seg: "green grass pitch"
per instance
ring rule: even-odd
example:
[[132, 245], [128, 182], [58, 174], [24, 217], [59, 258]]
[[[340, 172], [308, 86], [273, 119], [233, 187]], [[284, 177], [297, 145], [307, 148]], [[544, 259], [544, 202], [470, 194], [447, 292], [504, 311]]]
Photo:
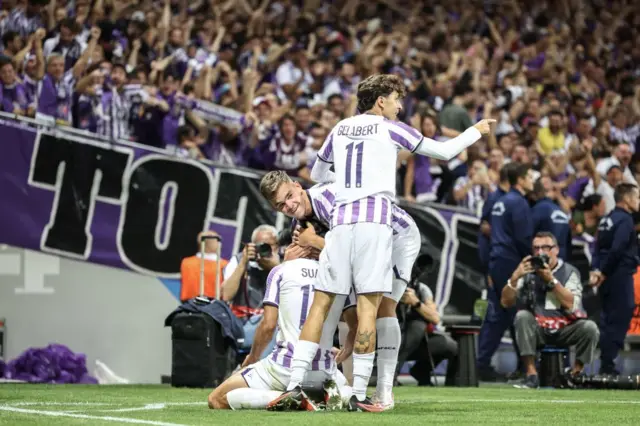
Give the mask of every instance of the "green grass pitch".
[[396, 407], [394, 411], [382, 413], [303, 413], [274, 413], [263, 411], [211, 411], [206, 404], [208, 390], [178, 389], [165, 386], [100, 386], [0, 384], [0, 425], [106, 425], [133, 424], [162, 426], [229, 425], [347, 425], [351, 426], [383, 424], [406, 425], [453, 424], [459, 425], [532, 424], [558, 425], [563, 424], [606, 424], [611, 426], [640, 424], [640, 393], [633, 391], [606, 391], [528, 390], [494, 386], [477, 388], [423, 388], [404, 386], [395, 389]]

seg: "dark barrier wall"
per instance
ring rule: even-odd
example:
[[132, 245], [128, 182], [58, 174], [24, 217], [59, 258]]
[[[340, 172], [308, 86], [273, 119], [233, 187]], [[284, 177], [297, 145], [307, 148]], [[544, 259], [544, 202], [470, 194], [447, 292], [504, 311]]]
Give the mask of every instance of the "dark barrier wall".
[[[215, 229], [223, 238], [223, 256], [227, 258], [242, 248], [241, 244], [250, 240], [252, 229], [263, 223], [285, 226], [287, 222], [276, 214], [259, 192], [259, 174], [249, 170], [220, 168], [214, 165], [175, 158], [143, 146], [107, 143], [87, 134], [80, 135], [61, 129], [44, 129], [9, 120], [0, 120], [3, 153], [0, 160], [0, 243], [36, 250], [166, 278], [178, 278], [181, 258], [193, 255], [196, 249], [196, 234], [204, 229]], [[479, 220], [468, 212], [436, 204], [424, 206], [401, 204], [414, 218], [422, 233], [423, 250], [434, 258], [434, 268], [427, 281], [445, 314], [469, 314], [485, 283], [478, 264], [476, 238]], [[584, 279], [588, 277], [588, 242], [575, 239], [573, 263], [579, 267]]]

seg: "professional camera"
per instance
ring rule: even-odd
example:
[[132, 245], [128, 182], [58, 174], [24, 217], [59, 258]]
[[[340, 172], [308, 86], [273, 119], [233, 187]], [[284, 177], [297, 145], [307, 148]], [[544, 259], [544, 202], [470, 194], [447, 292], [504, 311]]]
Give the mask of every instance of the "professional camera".
[[270, 245], [266, 243], [259, 243], [255, 245], [256, 253], [256, 258], [250, 260], [255, 260], [261, 258], [266, 258], [271, 257], [272, 253], [272, 249]]
[[544, 268], [544, 265], [549, 263], [550, 259], [548, 255], [544, 254], [540, 254], [542, 255], [532, 257], [530, 260], [532, 267], [536, 270]]

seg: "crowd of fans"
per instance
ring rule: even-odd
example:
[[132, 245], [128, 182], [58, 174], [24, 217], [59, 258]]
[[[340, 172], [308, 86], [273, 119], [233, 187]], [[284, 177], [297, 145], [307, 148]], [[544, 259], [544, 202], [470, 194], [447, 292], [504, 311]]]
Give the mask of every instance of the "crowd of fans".
[[126, 139], [169, 150], [177, 155], [266, 170], [282, 169], [307, 180], [316, 152], [337, 120], [356, 113], [355, 90], [360, 79], [374, 73], [393, 73], [403, 78], [408, 88], [401, 119], [422, 131], [424, 135], [444, 142], [482, 118], [498, 119], [495, 133], [449, 162], [405, 155], [399, 165], [398, 193], [410, 200], [448, 202], [479, 212], [486, 196], [498, 186], [500, 167], [510, 161], [531, 163], [540, 175], [550, 177], [550, 196], [568, 211], [577, 208], [575, 228], [580, 232], [594, 230], [597, 218], [613, 208], [613, 188], [621, 181], [636, 182], [637, 146], [640, 130], [640, 14], [633, 14], [633, 0], [451, 1], [382, 0], [378, 1], [212, 0], [71, 0], [11, 0], [2, 2], [0, 75], [2, 111], [50, 120], [114, 139]]

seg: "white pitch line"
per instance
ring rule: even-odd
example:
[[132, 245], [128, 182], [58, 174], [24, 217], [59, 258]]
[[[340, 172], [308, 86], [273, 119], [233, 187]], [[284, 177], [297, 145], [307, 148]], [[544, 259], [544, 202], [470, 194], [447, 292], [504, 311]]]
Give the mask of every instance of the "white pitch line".
[[145, 406], [141, 407], [135, 407], [115, 409], [100, 410], [96, 410], [96, 411], [101, 412], [131, 412], [135, 411], [154, 410], [158, 410], [166, 408], [166, 404], [162, 403], [157, 403], [159, 404], [146, 404]]
[[49, 402], [43, 401], [20, 401], [16, 402], [11, 402], [10, 405], [13, 406], [120, 406], [123, 404], [111, 403], [89, 402], [69, 402], [53, 401]]
[[459, 402], [470, 403], [524, 403], [537, 404], [541, 403], [562, 404], [579, 404], [586, 403], [593, 404], [616, 405], [623, 405], [627, 404], [634, 405], [640, 404], [640, 400], [574, 400], [552, 399], [465, 399], [436, 399], [423, 398], [419, 399], [411, 399], [397, 400], [397, 403], [402, 404], [433, 403], [455, 403]]
[[[53, 401], [49, 402], [43, 401], [19, 401], [9, 403], [10, 406], [90, 406], [123, 406], [123, 403], [113, 403], [91, 402], [71, 402]], [[194, 406], [207, 405], [206, 401], [202, 402], [160, 402], [150, 403], [147, 405], [162, 404], [169, 406]]]
[[38, 416], [63, 417], [67, 417], [81, 419], [86, 419], [108, 421], [124, 423], [141, 424], [157, 426], [188, 426], [182, 424], [170, 423], [121, 417], [103, 416], [98, 416], [51, 411], [47, 411], [19, 408], [18, 407], [4, 406], [0, 405], [0, 411], [5, 411], [24, 414], [32, 414]]

